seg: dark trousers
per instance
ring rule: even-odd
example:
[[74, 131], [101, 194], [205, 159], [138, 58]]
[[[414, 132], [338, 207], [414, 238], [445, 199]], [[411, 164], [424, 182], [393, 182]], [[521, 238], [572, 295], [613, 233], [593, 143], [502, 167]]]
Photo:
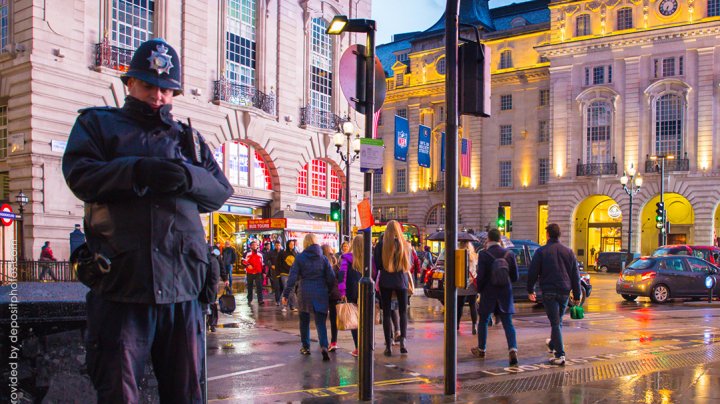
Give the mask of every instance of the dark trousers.
[[473, 295], [469, 296], [457, 296], [457, 327], [459, 328], [460, 321], [462, 317], [463, 309], [466, 302], [467, 302], [469, 306], [472, 323], [473, 325], [477, 324], [478, 320], [478, 316], [477, 305], [476, 301], [477, 295]]
[[337, 301], [333, 300], [329, 300], [329, 315], [331, 334], [331, 342], [336, 344], [338, 335], [337, 320], [337, 311], [336, 307]]
[[153, 368], [158, 384], [160, 403], [202, 403], [201, 380], [203, 357], [204, 319], [201, 304], [196, 300], [172, 304], [139, 304], [110, 302], [90, 292], [87, 296], [87, 346], [86, 363], [89, 375], [97, 391], [97, 403], [139, 403], [141, 399], [138, 388], [149, 356], [152, 360]]
[[247, 289], [248, 303], [251, 303], [253, 299], [253, 289], [255, 288], [257, 292], [258, 297], [258, 301], [261, 305], [263, 302], [263, 276], [262, 272], [257, 274], [247, 274]]
[[[327, 349], [329, 345], [328, 343], [326, 323], [327, 315], [326, 313], [315, 312], [313, 313], [316, 329], [318, 336], [319, 343], [321, 347]], [[302, 346], [307, 349], [310, 349], [310, 332], [309, 328], [310, 324], [310, 313], [306, 312], [299, 312], [300, 322], [300, 330]]]
[[232, 290], [232, 277], [233, 265], [231, 264], [227, 264], [226, 267], [228, 274], [228, 280], [230, 289]]
[[562, 333], [562, 318], [568, 305], [569, 295], [567, 294], [544, 293], [542, 297], [545, 310], [551, 325], [551, 334], [550, 349], [555, 350], [555, 357], [558, 358], [565, 355]]
[[407, 289], [390, 289], [381, 287], [380, 290], [381, 300], [381, 304], [383, 315], [383, 328], [386, 346], [387, 347], [391, 346], [393, 335], [392, 336], [391, 304], [393, 291], [396, 294], [399, 307], [400, 325], [400, 332], [402, 340], [406, 339], [407, 323], [407, 312], [408, 294]]
[[271, 280], [272, 286], [274, 292], [275, 302], [280, 304], [282, 295], [283, 289], [282, 282], [281, 282], [279, 277], [275, 276], [271, 276]]

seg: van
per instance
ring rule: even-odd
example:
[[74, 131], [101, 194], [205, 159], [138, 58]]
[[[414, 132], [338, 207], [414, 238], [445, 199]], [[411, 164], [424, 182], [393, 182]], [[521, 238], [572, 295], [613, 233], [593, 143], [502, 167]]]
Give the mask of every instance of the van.
[[[599, 272], [611, 272], [620, 273], [623, 269], [623, 261], [627, 261], [627, 252], [600, 252], [596, 264], [596, 270]], [[633, 256], [633, 260], [639, 257], [639, 254], [635, 253]], [[624, 264], [628, 265], [629, 261]]]

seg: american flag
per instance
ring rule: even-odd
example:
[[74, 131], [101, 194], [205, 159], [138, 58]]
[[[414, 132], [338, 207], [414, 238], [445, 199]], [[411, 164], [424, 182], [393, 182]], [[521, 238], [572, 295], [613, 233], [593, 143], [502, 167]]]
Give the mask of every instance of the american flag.
[[380, 110], [376, 111], [373, 116], [373, 127], [372, 136], [374, 139], [378, 137], [378, 133], [377, 133], [379, 121], [381, 116], [382, 110], [381, 108]]
[[471, 157], [471, 140], [467, 139], [462, 139], [461, 144], [461, 149], [460, 172], [461, 176], [466, 177], [470, 177]]

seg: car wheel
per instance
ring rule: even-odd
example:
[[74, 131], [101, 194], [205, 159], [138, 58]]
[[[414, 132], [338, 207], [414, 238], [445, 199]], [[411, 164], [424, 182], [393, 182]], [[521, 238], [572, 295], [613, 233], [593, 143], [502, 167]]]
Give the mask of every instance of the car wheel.
[[623, 294], [621, 295], [623, 299], [629, 302], [635, 301], [637, 298], [637, 296], [631, 295]]
[[653, 302], [658, 303], [666, 303], [670, 298], [670, 290], [666, 285], [662, 284], [658, 284], [653, 287], [650, 298]]
[[[580, 289], [581, 293], [580, 299], [580, 306], [583, 306], [585, 302], [586, 298], [586, 293], [585, 288], [581, 285]], [[573, 307], [574, 305], [574, 301], [575, 300], [571, 299], [569, 301], [569, 307]]]
[[606, 273], [608, 272], [608, 267], [604, 265], [599, 268], [599, 272]]

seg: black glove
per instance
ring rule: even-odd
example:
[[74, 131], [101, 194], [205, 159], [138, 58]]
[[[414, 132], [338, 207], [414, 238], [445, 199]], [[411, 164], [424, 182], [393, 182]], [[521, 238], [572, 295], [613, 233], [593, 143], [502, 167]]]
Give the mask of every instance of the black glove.
[[142, 158], [136, 163], [134, 171], [137, 184], [142, 187], [148, 187], [152, 191], [157, 193], [172, 194], [181, 194], [187, 191], [189, 186], [186, 171], [181, 165], [171, 161], [152, 157], [154, 158]]

